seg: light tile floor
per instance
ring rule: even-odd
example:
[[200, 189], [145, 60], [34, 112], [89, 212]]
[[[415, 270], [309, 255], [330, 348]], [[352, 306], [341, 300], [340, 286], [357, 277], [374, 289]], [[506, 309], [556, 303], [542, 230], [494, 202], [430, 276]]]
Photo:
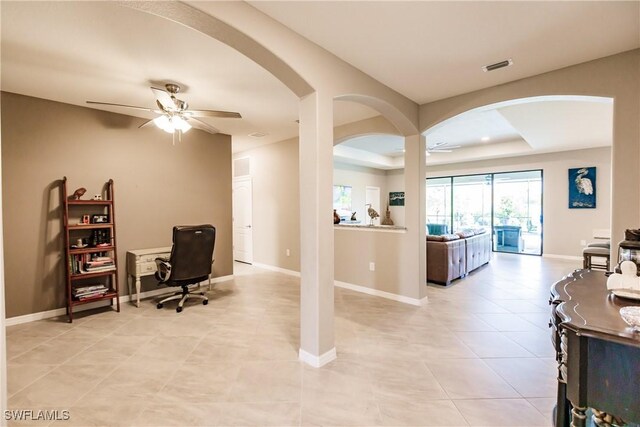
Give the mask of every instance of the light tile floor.
[[13, 409], [70, 409], [70, 421], [30, 423], [37, 425], [90, 426], [338, 425], [483, 426], [550, 426], [555, 393], [555, 363], [547, 326], [549, 286], [579, 266], [578, 262], [496, 253], [491, 263], [447, 288], [428, 286], [429, 303], [421, 308], [338, 288], [335, 292], [335, 326], [338, 360], [318, 370], [297, 362], [299, 335], [299, 279], [238, 263], [235, 280], [215, 285], [208, 305], [190, 305], [179, 315], [169, 303], [161, 311], [148, 299], [138, 308], [125, 304], [121, 313], [105, 311], [80, 316], [72, 325], [60, 320], [45, 320], [7, 328], [9, 406]]

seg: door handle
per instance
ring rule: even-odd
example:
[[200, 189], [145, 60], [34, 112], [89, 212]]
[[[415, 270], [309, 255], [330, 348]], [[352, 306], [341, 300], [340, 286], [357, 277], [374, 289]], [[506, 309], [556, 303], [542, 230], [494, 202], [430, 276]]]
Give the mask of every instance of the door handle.
[[250, 225], [245, 226], [248, 228], [252, 228], [252, 226]]

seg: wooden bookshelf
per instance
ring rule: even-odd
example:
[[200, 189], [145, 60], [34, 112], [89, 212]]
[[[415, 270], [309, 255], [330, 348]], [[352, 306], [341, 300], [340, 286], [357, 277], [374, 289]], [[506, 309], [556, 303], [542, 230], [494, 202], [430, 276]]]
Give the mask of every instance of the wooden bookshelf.
[[[104, 187], [103, 200], [78, 200], [70, 199], [67, 190], [67, 177], [62, 179], [62, 189], [61, 193], [63, 209], [63, 219], [66, 272], [66, 290], [67, 312], [69, 322], [73, 322], [73, 310], [75, 306], [93, 302], [109, 300], [111, 305], [115, 305], [116, 310], [120, 312], [118, 277], [114, 192], [113, 180], [109, 180]], [[97, 295], [90, 294], [82, 299], [74, 294], [80, 291], [82, 286], [102, 286]], [[90, 223], [80, 223], [84, 216], [92, 219], [94, 215], [105, 216], [108, 222]], [[92, 271], [92, 265], [103, 262], [113, 266], [113, 269]], [[79, 240], [88, 246], [74, 247]], [[96, 279], [96, 283], [85, 283], [86, 279]], [[92, 233], [87, 238], [87, 232]]]

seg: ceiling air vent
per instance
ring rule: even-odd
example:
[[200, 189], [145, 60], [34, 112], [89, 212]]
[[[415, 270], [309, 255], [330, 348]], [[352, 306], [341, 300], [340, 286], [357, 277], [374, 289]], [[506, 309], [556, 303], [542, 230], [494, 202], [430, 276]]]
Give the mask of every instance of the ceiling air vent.
[[248, 136], [256, 138], [261, 138], [268, 135], [267, 133], [259, 132], [255, 132], [248, 135]]
[[488, 65], [482, 67], [482, 70], [485, 72], [493, 71], [502, 68], [507, 67], [512, 65], [513, 63], [512, 59], [508, 59], [503, 61]]

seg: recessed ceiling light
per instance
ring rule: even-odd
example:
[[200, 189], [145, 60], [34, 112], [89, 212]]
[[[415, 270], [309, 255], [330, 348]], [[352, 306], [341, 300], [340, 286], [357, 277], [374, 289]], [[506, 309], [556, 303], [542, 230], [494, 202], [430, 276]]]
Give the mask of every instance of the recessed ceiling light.
[[483, 136], [481, 139], [482, 142], [486, 142], [490, 140], [490, 137], [488, 136]]
[[248, 136], [256, 138], [261, 138], [268, 135], [268, 133], [259, 132], [255, 132], [248, 135]]
[[513, 63], [512, 59], [508, 59], [492, 64], [483, 66], [482, 69], [484, 72], [493, 71], [502, 68], [507, 67], [512, 65]]

